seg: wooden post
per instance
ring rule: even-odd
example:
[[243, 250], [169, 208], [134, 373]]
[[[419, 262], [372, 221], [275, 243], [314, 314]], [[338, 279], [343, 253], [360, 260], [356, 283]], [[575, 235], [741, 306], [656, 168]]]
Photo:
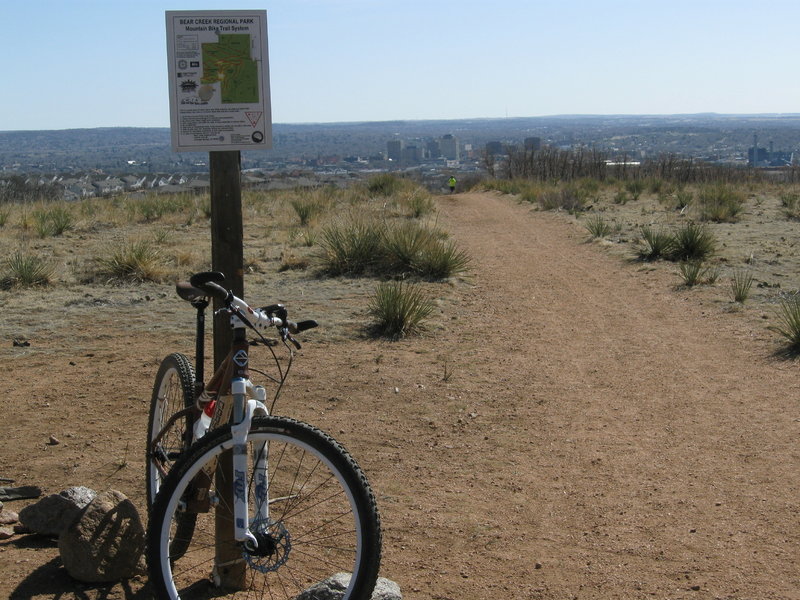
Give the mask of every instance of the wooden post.
[[[225, 287], [231, 289], [236, 296], [243, 298], [243, 225], [241, 199], [240, 151], [213, 151], [209, 153], [210, 167], [212, 258], [212, 269], [225, 274]], [[246, 581], [246, 571], [239, 547], [234, 543], [233, 502], [233, 482], [232, 451], [226, 451], [220, 457], [217, 468], [217, 491], [220, 496], [220, 502], [215, 511], [216, 559], [221, 586], [230, 589], [244, 589]], [[214, 319], [213, 329], [215, 370], [221, 364], [231, 347], [232, 333], [228, 315], [220, 315]]]
[[[236, 296], [243, 297], [243, 222], [242, 217], [240, 155], [240, 151], [215, 151], [210, 153], [211, 233], [212, 269], [225, 274], [225, 287], [231, 289]], [[221, 316], [214, 319], [214, 364], [216, 369], [225, 357], [230, 348], [232, 337], [228, 316]]]

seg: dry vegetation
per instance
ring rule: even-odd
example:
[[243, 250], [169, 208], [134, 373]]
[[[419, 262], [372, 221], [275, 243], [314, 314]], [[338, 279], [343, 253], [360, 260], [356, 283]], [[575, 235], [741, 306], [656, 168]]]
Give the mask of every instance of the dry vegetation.
[[640, 265], [639, 270], [667, 269], [675, 273], [675, 290], [689, 291], [717, 304], [724, 310], [751, 311], [776, 324], [775, 332], [782, 334], [790, 345], [797, 348], [796, 335], [786, 335], [794, 328], [786, 324], [787, 314], [792, 315], [800, 285], [800, 249], [797, 236], [797, 210], [800, 186], [792, 183], [778, 183], [755, 179], [737, 181], [731, 176], [714, 181], [679, 183], [654, 177], [643, 179], [618, 179], [610, 177], [603, 180], [584, 178], [557, 184], [527, 180], [499, 180], [484, 182], [484, 187], [512, 194], [540, 209], [562, 211], [585, 227], [588, 239], [620, 254], [625, 260]]
[[[468, 269], [469, 258], [436, 224], [435, 203], [428, 192], [409, 181], [391, 176], [378, 176], [346, 190], [328, 187], [281, 192], [246, 191], [243, 196], [245, 270], [248, 283], [265, 283], [270, 286], [312, 278], [365, 277], [376, 284], [387, 279], [417, 282], [396, 288], [401, 293], [388, 295], [375, 288], [372, 299], [360, 302], [377, 321], [363, 330], [394, 338], [419, 330], [432, 310], [442, 282]], [[0, 251], [5, 258], [0, 266], [0, 288], [7, 290], [36, 287], [59, 291], [170, 282], [187, 277], [189, 273], [209, 269], [209, 198], [204, 196], [147, 194], [68, 203], [34, 198], [1, 204]]]

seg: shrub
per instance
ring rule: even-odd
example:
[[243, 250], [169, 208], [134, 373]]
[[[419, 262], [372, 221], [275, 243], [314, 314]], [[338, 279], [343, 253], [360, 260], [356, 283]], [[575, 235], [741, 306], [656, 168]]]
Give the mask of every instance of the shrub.
[[680, 262], [679, 269], [680, 273], [685, 285], [688, 287], [692, 287], [700, 283], [705, 270], [703, 262], [699, 260], [692, 260], [688, 261]]
[[435, 202], [428, 192], [421, 188], [416, 188], [408, 193], [402, 202], [405, 206], [410, 217], [415, 218], [419, 218], [432, 213], [435, 209]]
[[738, 220], [738, 216], [742, 210], [744, 201], [743, 194], [731, 186], [723, 184], [713, 184], [701, 187], [698, 196], [698, 206], [700, 213], [700, 219], [704, 221], [725, 222], [733, 222]]
[[800, 193], [794, 192], [782, 192], [779, 197], [786, 217], [792, 219], [800, 219]]
[[36, 232], [42, 238], [53, 236], [61, 236], [65, 231], [73, 229], [74, 224], [73, 219], [70, 211], [63, 205], [56, 205], [46, 208], [40, 209], [33, 212], [33, 216]]
[[399, 281], [391, 281], [378, 284], [374, 296], [370, 299], [368, 310], [374, 321], [371, 331], [376, 335], [396, 339], [416, 333], [421, 329], [423, 321], [430, 315], [434, 308], [434, 303], [418, 285], [406, 283]]
[[384, 226], [380, 222], [359, 218], [348, 221], [332, 224], [322, 230], [320, 237], [320, 252], [318, 256], [324, 270], [331, 275], [351, 274], [355, 275], [364, 273], [374, 266], [381, 257], [382, 242]]
[[403, 186], [403, 181], [394, 175], [387, 173], [376, 175], [369, 178], [366, 185], [368, 190], [371, 195], [385, 197], [391, 196], [398, 192]]
[[409, 222], [393, 227], [385, 228], [383, 236], [381, 254], [382, 258], [380, 268], [384, 275], [395, 276], [410, 273], [433, 279], [443, 279], [466, 270], [470, 260], [466, 253], [458, 249], [455, 243], [445, 240], [440, 232], [426, 227], [414, 222]]
[[327, 203], [316, 197], [305, 196], [305, 197], [293, 199], [290, 203], [300, 219], [300, 225], [304, 227], [308, 225], [313, 219], [325, 210]]
[[778, 313], [779, 324], [775, 329], [788, 341], [788, 350], [794, 353], [800, 352], [800, 295], [794, 295], [781, 301]]
[[643, 245], [639, 251], [639, 256], [644, 260], [651, 261], [663, 258], [668, 258], [672, 255], [675, 243], [675, 240], [672, 234], [660, 227], [656, 229], [644, 225], [641, 229], [641, 233]]
[[579, 212], [584, 208], [585, 202], [585, 194], [577, 186], [567, 185], [558, 189], [543, 192], [538, 195], [538, 202], [541, 208], [545, 210], [565, 210], [571, 213]]
[[625, 187], [628, 193], [630, 193], [631, 197], [634, 201], [638, 200], [645, 188], [644, 182], [640, 180], [633, 180], [626, 182]]
[[101, 270], [99, 274], [113, 281], [143, 282], [148, 281], [161, 281], [165, 275], [165, 261], [160, 251], [151, 242], [143, 240], [125, 242], [113, 249], [109, 257], [100, 259]]
[[54, 270], [53, 266], [46, 260], [37, 255], [17, 250], [5, 259], [4, 272], [0, 281], [0, 287], [7, 289], [14, 287], [29, 287], [49, 284], [52, 278]]
[[748, 270], [738, 270], [733, 273], [731, 281], [731, 286], [735, 303], [736, 302], [743, 303], [748, 299], [753, 280], [753, 274]]
[[438, 239], [423, 249], [416, 265], [416, 271], [420, 276], [438, 280], [447, 278], [467, 270], [471, 259], [464, 251], [458, 248], [455, 242]]
[[679, 261], [701, 261], [705, 260], [714, 254], [716, 247], [716, 241], [712, 233], [707, 229], [705, 225], [699, 225], [693, 222], [689, 222], [675, 232], [673, 239], [673, 245], [671, 259]]
[[586, 220], [585, 227], [593, 239], [603, 238], [609, 235], [612, 229], [608, 222], [600, 215], [593, 215]]

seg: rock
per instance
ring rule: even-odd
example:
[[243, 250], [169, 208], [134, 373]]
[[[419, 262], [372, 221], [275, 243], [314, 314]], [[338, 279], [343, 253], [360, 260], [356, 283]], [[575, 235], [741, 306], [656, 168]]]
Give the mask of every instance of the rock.
[[61, 559], [69, 575], [79, 581], [90, 583], [115, 582], [133, 577], [143, 572], [142, 557], [145, 545], [145, 532], [138, 512], [132, 502], [121, 492], [113, 490], [97, 495], [61, 534], [58, 542]]
[[60, 440], [54, 435], [49, 435], [48, 445], [56, 445], [60, 444]]
[[[337, 573], [337, 574], [315, 585], [298, 595], [295, 600], [341, 600], [351, 577], [351, 573]], [[379, 578], [370, 600], [402, 600], [402, 596], [399, 585], [393, 581], [385, 578]]]
[[9, 510], [0, 510], [0, 525], [12, 525], [17, 522], [19, 518], [17, 513]]
[[14, 531], [12, 528], [8, 527], [0, 527], [0, 540], [5, 540], [10, 538], [14, 535]]
[[28, 530], [42, 535], [57, 536], [72, 522], [84, 507], [88, 505], [97, 494], [94, 490], [81, 486], [66, 489], [59, 493], [48, 496], [35, 503], [24, 508], [19, 513], [19, 520]]

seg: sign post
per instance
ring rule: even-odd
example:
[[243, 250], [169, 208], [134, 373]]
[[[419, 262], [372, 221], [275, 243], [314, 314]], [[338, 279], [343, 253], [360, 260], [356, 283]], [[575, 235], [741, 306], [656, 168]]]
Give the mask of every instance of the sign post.
[[[243, 238], [240, 151], [269, 149], [272, 142], [266, 11], [167, 11], [166, 16], [172, 149], [177, 152], [209, 151], [211, 203], [212, 268], [225, 274], [227, 283], [235, 295], [243, 298]], [[221, 496], [215, 515], [216, 543], [215, 570], [223, 587], [242, 590], [246, 583], [244, 562], [233, 538], [233, 485], [217, 485]], [[216, 369], [226, 356], [232, 337], [227, 317], [220, 315], [214, 322], [214, 363]], [[232, 453], [226, 450], [220, 457], [216, 481], [232, 482]]]

